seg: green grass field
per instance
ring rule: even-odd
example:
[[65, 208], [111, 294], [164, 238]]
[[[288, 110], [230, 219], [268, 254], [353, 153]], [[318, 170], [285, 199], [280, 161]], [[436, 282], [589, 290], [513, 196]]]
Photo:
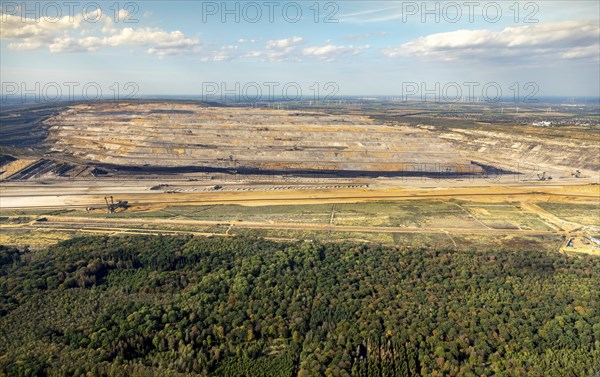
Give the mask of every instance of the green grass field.
[[563, 219], [584, 225], [588, 225], [600, 227], [600, 205], [573, 204], [545, 202], [543, 203], [538, 203], [539, 207]]

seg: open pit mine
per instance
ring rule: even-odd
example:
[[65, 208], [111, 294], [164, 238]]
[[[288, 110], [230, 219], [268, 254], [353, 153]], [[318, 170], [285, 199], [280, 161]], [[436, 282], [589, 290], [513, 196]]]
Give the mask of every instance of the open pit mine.
[[422, 171], [432, 173], [478, 173], [482, 170], [465, 158], [448, 143], [427, 130], [404, 127], [395, 127], [379, 124], [367, 117], [354, 115], [334, 115], [318, 112], [244, 108], [210, 107], [197, 104], [140, 104], [124, 103], [116, 106], [112, 104], [80, 105], [71, 107], [44, 121], [49, 131], [47, 140], [50, 150], [86, 161], [118, 166], [192, 169], [213, 168], [254, 172], [269, 171], [293, 173], [320, 171], [360, 175], [390, 175]]
[[[545, 181], [553, 179], [592, 178], [598, 175], [597, 143], [577, 129], [555, 131], [517, 125], [500, 126], [494, 125], [479, 126], [477, 122], [467, 126], [433, 115], [429, 118], [391, 117], [392, 113], [373, 111], [345, 111], [324, 107], [313, 109], [305, 107], [282, 110], [265, 107], [234, 107], [190, 101], [147, 101], [103, 102], [95, 102], [46, 105], [3, 111], [2, 116], [2, 167], [0, 179], [10, 181], [121, 178], [137, 179], [167, 175], [169, 179], [195, 179], [202, 174], [209, 180], [216, 173], [240, 177], [248, 182], [259, 181], [265, 177], [291, 177], [295, 179], [318, 176], [324, 179], [433, 178], [484, 178], [486, 184], [494, 184], [494, 177], [503, 176], [506, 182]], [[441, 121], [452, 126], [436, 126]]]

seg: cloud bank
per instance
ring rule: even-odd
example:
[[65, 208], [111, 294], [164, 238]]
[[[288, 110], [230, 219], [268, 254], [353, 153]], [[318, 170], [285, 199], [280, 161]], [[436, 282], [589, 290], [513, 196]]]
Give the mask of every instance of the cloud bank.
[[561, 22], [512, 27], [508, 27], [500, 31], [493, 31], [485, 29], [473, 30], [463, 30], [427, 35], [405, 43], [395, 48], [386, 48], [381, 51], [388, 57], [399, 57], [404, 56], [446, 61], [457, 60], [491, 60], [504, 58], [519, 59], [581, 59], [585, 58], [598, 60], [600, 48], [600, 27], [597, 22], [589, 21], [565, 21]]
[[[102, 22], [94, 23], [83, 23], [78, 20], [69, 20], [68, 15], [55, 21], [50, 21], [44, 18], [36, 19], [4, 14], [0, 36], [4, 40], [9, 40], [8, 48], [18, 50], [30, 50], [48, 48], [50, 52], [54, 53], [95, 51], [103, 47], [134, 46], [141, 46], [147, 48], [146, 52], [160, 57], [175, 55], [181, 55], [199, 50], [200, 43], [198, 39], [188, 37], [179, 31], [167, 31], [156, 28], [143, 27], [139, 28], [126, 27], [120, 28], [115, 27], [110, 17], [103, 16]], [[126, 16], [125, 11], [121, 9], [120, 16]]]

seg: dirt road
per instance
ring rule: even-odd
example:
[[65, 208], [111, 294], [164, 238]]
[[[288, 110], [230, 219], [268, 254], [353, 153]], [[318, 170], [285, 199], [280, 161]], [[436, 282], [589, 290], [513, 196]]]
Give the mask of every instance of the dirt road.
[[92, 190], [71, 190], [67, 188], [39, 187], [30, 188], [14, 187], [3, 187], [0, 196], [0, 208], [4, 209], [19, 208], [84, 208], [88, 206], [103, 206], [105, 195], [113, 195], [120, 200], [126, 200], [133, 205], [132, 211], [162, 208], [171, 205], [192, 205], [237, 204], [249, 206], [336, 203], [430, 199], [450, 199], [455, 198], [483, 202], [503, 202], [510, 201], [533, 202], [551, 201], [596, 204], [600, 203], [600, 185], [574, 185], [570, 186], [500, 186], [425, 188], [360, 188], [300, 190], [221, 192], [217, 191], [201, 192], [164, 193], [144, 190], [137, 187], [132, 188], [120, 187], [112, 191], [108, 186], [104, 191]]

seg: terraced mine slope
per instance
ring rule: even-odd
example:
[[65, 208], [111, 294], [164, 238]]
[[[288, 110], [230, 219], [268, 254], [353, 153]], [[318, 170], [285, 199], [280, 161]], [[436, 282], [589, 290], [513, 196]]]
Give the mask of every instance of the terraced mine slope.
[[301, 171], [307, 170], [372, 172], [425, 171], [451, 173], [480, 173], [482, 168], [473, 164], [447, 142], [428, 130], [401, 126], [386, 126], [366, 117], [355, 115], [333, 115], [319, 112], [245, 108], [208, 107], [201, 104], [181, 103], [101, 103], [73, 105], [44, 122], [50, 128], [47, 143], [52, 150], [88, 161], [124, 166], [185, 167], [210, 167], [214, 168]]
[[506, 130], [462, 129], [454, 128], [448, 131], [442, 131], [441, 138], [453, 144], [454, 148], [470, 155], [476, 160], [497, 166], [503, 166], [514, 171], [515, 163], [523, 163], [533, 164], [544, 170], [560, 169], [567, 172], [578, 169], [592, 175], [600, 169], [600, 163], [598, 152], [600, 141], [598, 131], [545, 130], [534, 127], [520, 126], [517, 133]]

